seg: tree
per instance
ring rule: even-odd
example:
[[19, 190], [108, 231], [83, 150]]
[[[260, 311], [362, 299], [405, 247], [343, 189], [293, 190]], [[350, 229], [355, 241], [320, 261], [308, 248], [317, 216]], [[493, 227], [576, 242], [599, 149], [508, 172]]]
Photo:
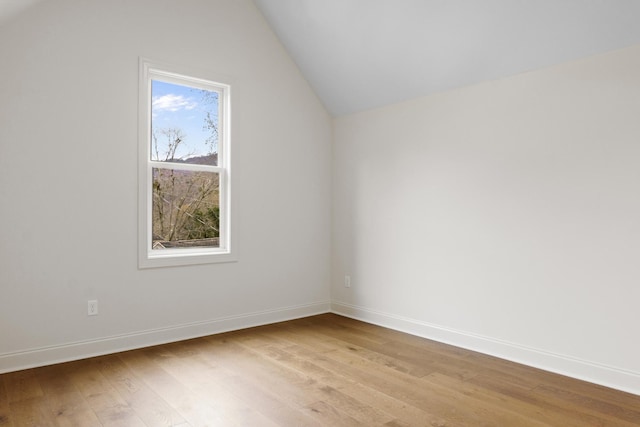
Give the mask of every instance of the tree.
[[218, 117], [217, 110], [218, 106], [219, 94], [216, 92], [204, 90], [200, 90], [203, 105], [211, 107], [216, 106], [216, 114], [213, 114], [211, 108], [208, 109], [204, 121], [203, 129], [210, 131], [210, 135], [205, 142], [209, 145], [211, 154], [217, 152], [218, 136], [219, 138], [218, 127]]
[[[153, 233], [155, 241], [176, 241], [211, 238], [219, 236], [219, 179], [218, 174], [211, 172], [198, 172], [166, 168], [153, 168], [152, 218], [153, 222]], [[168, 162], [185, 162], [175, 156], [184, 141], [186, 136], [179, 128], [155, 129], [152, 134], [153, 142], [153, 154], [157, 160]]]
[[186, 222], [185, 227], [188, 239], [205, 239], [219, 237], [219, 230], [217, 226], [219, 223], [219, 215], [220, 211], [218, 206], [211, 207], [208, 207], [203, 210], [200, 209], [196, 209]]
[[[155, 129], [154, 127], [152, 134], [152, 140], [153, 160], [162, 161], [169, 161], [182, 160], [176, 157], [176, 153], [181, 144], [184, 142], [185, 138], [184, 132], [178, 128], [167, 128]], [[162, 139], [166, 140], [166, 145], [160, 143]]]

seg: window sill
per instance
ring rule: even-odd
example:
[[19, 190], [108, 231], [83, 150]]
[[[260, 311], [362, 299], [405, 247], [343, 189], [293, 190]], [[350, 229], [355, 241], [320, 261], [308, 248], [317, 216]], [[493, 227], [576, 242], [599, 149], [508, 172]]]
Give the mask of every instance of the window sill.
[[226, 263], [237, 262], [237, 257], [232, 252], [204, 252], [200, 251], [194, 252], [186, 252], [186, 254], [183, 249], [175, 251], [167, 250], [159, 254], [155, 253], [142, 256], [139, 260], [139, 269], [171, 267], [220, 263]]

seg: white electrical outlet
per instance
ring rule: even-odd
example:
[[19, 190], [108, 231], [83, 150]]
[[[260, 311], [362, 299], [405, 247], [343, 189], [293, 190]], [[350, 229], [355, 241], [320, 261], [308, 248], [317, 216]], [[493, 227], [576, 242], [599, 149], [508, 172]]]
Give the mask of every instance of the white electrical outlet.
[[351, 277], [349, 275], [345, 275], [344, 280], [344, 285], [346, 288], [350, 288], [351, 286]]
[[88, 303], [88, 315], [90, 316], [94, 316], [98, 314], [98, 301], [96, 300], [89, 300]]

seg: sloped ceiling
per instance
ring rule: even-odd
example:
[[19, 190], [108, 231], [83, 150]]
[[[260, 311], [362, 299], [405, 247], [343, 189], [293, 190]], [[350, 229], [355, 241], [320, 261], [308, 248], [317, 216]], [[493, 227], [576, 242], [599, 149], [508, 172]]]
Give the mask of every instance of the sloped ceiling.
[[254, 0], [288, 51], [329, 111], [336, 116], [365, 110], [441, 91], [516, 74], [583, 57], [640, 43], [640, 1], [636, 0]]
[[32, 6], [37, 3], [44, 0], [0, 0], [0, 25], [4, 22], [9, 20], [16, 15]]

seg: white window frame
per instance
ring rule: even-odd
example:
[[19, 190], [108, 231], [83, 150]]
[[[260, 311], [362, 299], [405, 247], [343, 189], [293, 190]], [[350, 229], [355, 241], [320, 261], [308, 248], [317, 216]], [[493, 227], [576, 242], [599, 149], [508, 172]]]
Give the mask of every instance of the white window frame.
[[[197, 73], [187, 69], [140, 58], [139, 103], [139, 153], [139, 233], [138, 251], [139, 255], [139, 268], [150, 268], [237, 261], [232, 251], [231, 208], [230, 142], [231, 116], [230, 100], [231, 86], [225, 83], [219, 83], [220, 79], [212, 78], [209, 73]], [[187, 164], [170, 164], [151, 160], [151, 80], [156, 80], [208, 90], [214, 90], [219, 93], [218, 144], [218, 166]], [[152, 168], [213, 172], [219, 173], [219, 196], [220, 214], [219, 247], [214, 248], [210, 247], [152, 249]]]

